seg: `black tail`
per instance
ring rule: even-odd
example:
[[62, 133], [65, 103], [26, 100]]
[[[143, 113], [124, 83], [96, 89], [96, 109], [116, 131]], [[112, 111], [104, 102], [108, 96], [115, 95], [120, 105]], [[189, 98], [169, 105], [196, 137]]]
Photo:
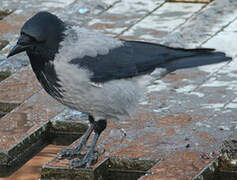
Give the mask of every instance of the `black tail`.
[[168, 62], [163, 64], [163, 68], [164, 67], [170, 71], [173, 71], [179, 69], [189, 68], [206, 65], [218, 63], [222, 62], [229, 61], [233, 58], [229, 57], [228, 57], [222, 52], [218, 52], [214, 50], [216, 49], [186, 49], [180, 50], [182, 49], [176, 49], [179, 51], [183, 51], [185, 55], [185, 52], [191, 53], [191, 55], [187, 57], [182, 57], [172, 60], [168, 61]]
[[162, 45], [152, 43], [133, 41], [126, 41], [126, 46], [132, 47], [133, 51], [133, 59], [136, 64], [136, 67], [138, 71], [138, 74], [141, 74], [153, 71], [157, 67], [165, 68], [170, 71], [173, 71], [178, 69], [195, 67], [205, 65], [211, 64], [218, 63], [231, 60], [231, 58], [226, 56], [225, 53], [220, 52], [216, 52], [215, 49], [202, 48], [196, 49], [191, 49], [173, 48]]

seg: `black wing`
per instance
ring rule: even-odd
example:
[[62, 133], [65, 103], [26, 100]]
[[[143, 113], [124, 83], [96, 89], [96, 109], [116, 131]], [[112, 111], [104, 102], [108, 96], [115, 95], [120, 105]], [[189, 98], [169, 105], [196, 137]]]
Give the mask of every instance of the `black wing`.
[[163, 64], [169, 55], [169, 53], [164, 51], [159, 45], [150, 43], [146, 43], [134, 41], [124, 41], [123, 46], [110, 50], [108, 54], [104, 55], [99, 55], [95, 57], [86, 56], [82, 58], [75, 58], [68, 63], [74, 64], [87, 69], [92, 73], [91, 80], [94, 82], [104, 82], [115, 79], [126, 78], [132, 77], [152, 71], [156, 68], [158, 64]]
[[96, 82], [105, 82], [110, 80], [123, 78], [132, 77], [137, 75], [137, 70], [135, 62], [133, 60], [133, 49], [128, 45], [124, 44], [123, 46], [110, 50], [108, 54], [104, 55], [98, 55], [95, 57], [86, 56], [82, 58], [77, 58], [70, 61], [71, 64], [76, 64], [80, 67], [88, 69], [93, 74], [91, 77], [91, 81]]
[[123, 46], [110, 50], [108, 54], [104, 55], [100, 55], [93, 57], [86, 56], [83, 58], [77, 58], [70, 61], [69, 63], [74, 64], [87, 69], [93, 73], [91, 77], [91, 81], [96, 82], [104, 82], [115, 79], [126, 78], [132, 77], [151, 72], [158, 67], [165, 68], [170, 71], [182, 68], [188, 68], [230, 60], [231, 58], [226, 57], [224, 53], [220, 52], [215, 52], [214, 49], [192, 49], [172, 48], [157, 44], [144, 42], [132, 41], [124, 41]]

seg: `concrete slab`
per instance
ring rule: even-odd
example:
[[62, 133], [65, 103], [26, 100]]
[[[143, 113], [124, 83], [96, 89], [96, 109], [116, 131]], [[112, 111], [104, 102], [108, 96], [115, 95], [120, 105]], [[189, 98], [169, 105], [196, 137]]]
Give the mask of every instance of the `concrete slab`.
[[188, 47], [195, 47], [200, 46], [221, 31], [236, 19], [236, 11], [237, 3], [227, 0], [221, 1], [223, 0], [215, 0], [205, 6], [201, 10], [196, 13], [183, 24], [163, 40], [163, 44], [164, 43], [171, 46]]
[[190, 3], [209, 3], [213, 0], [167, 0], [170, 2], [177, 2]]
[[194, 13], [200, 10], [204, 5], [200, 4], [195, 4], [189, 3], [191, 4], [181, 3], [165, 3], [163, 6], [156, 10], [149, 16], [145, 18], [127, 31], [122, 35], [125, 36], [135, 36], [136, 38], [150, 40], [148, 41], [154, 40], [156, 41], [166, 36], [176, 28], [180, 25], [184, 23], [186, 19], [188, 19]]
[[152, 11], [160, 6], [164, 3], [164, 0], [155, 1], [151, 1], [131, 0], [130, 1], [122, 0], [109, 9], [98, 17], [97, 18], [93, 18], [87, 25], [91, 28], [96, 29], [104, 33], [115, 35], [119, 35], [120, 34], [128, 28], [133, 25], [138, 21], [140, 20], [151, 13]]
[[226, 52], [229, 56], [234, 57], [237, 55], [236, 49], [237, 51], [236, 44], [237, 36], [237, 32], [228, 32], [225, 31], [221, 32], [217, 35], [208, 41], [204, 44], [202, 45], [206, 47], [211, 47], [216, 49], [219, 50]]

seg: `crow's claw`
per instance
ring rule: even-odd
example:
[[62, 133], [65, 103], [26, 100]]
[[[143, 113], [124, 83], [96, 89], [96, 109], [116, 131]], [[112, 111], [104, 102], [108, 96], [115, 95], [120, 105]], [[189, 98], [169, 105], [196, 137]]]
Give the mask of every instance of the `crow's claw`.
[[77, 158], [70, 161], [70, 168], [81, 168], [83, 167], [88, 168], [93, 164], [97, 162], [98, 158], [98, 153], [88, 153], [81, 159], [79, 159]]
[[76, 157], [80, 156], [80, 152], [78, 152], [73, 149], [63, 149], [58, 153], [58, 157], [61, 159], [67, 158], [68, 159], [72, 159]]

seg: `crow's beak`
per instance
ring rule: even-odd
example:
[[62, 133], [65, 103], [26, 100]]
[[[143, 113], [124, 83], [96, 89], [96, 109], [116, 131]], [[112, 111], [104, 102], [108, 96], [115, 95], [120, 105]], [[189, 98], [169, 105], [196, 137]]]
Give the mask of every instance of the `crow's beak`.
[[21, 35], [17, 43], [10, 51], [7, 57], [8, 59], [9, 57], [22, 52], [26, 50], [32, 46], [29, 42], [29, 37], [25, 36], [26, 35]]
[[24, 51], [30, 47], [30, 45], [22, 46], [24, 45], [16, 44], [11, 50], [7, 57], [8, 59], [9, 57]]

